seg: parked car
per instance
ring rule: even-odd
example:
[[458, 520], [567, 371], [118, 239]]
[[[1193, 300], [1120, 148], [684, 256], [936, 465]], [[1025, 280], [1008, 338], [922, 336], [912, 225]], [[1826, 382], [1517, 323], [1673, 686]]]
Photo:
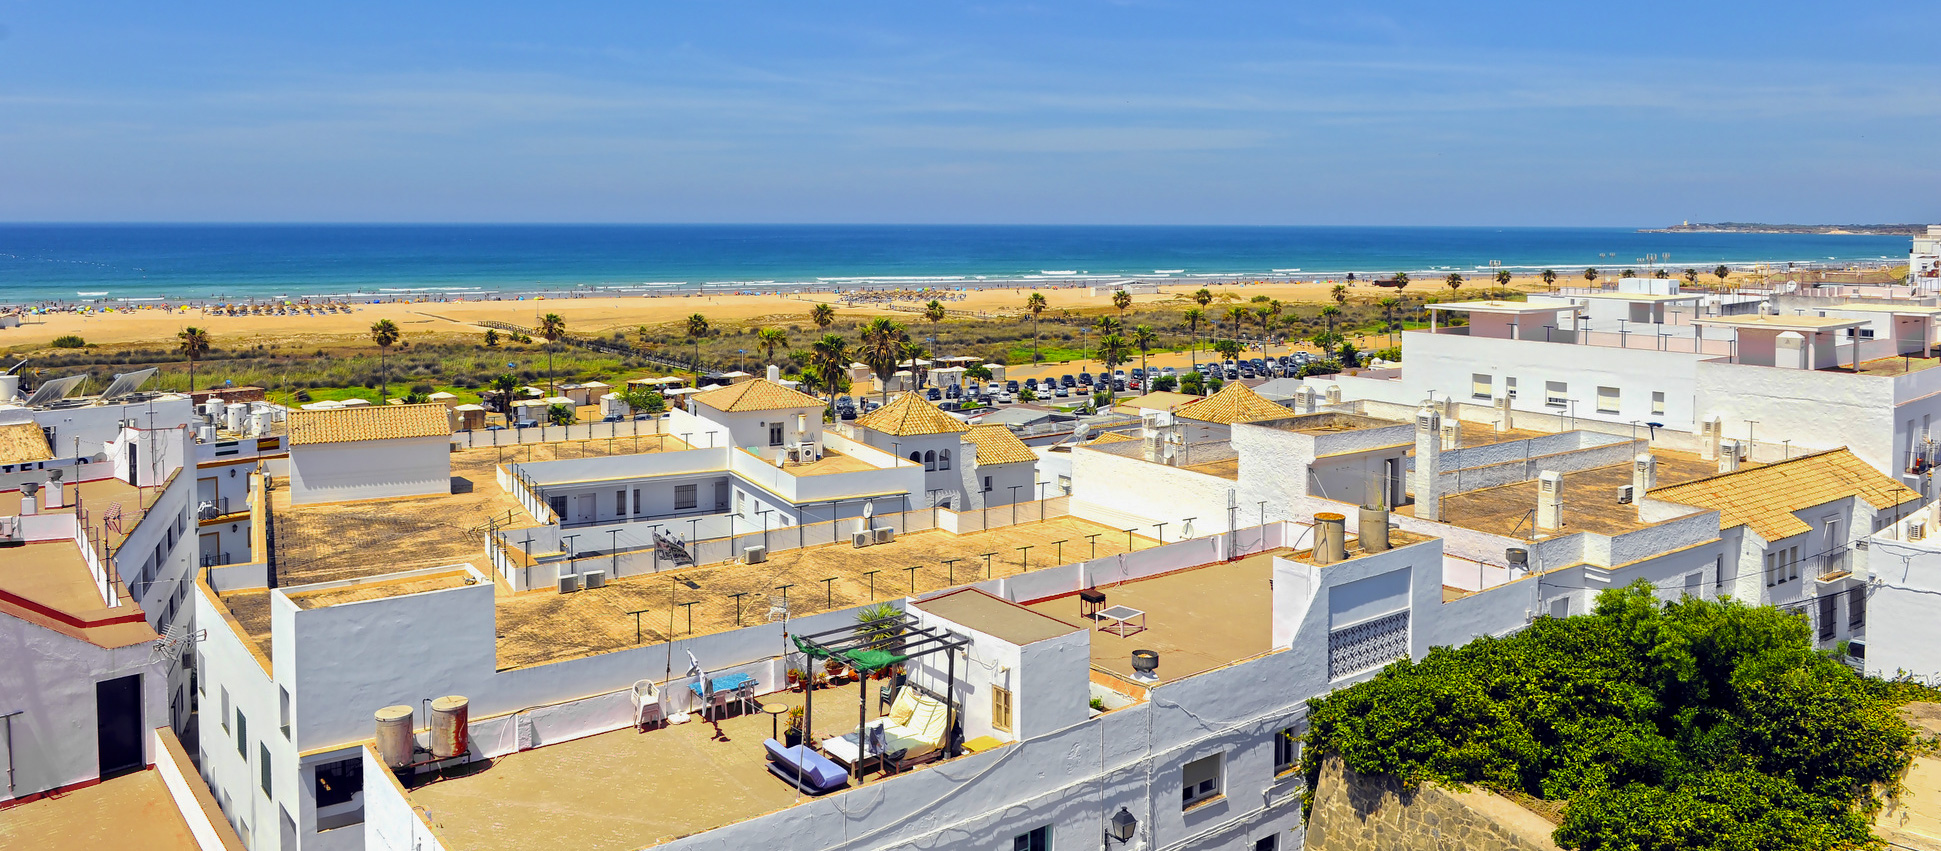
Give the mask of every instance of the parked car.
[[1127, 383], [1123, 380], [1115, 378], [1112, 382], [1112, 388], [1114, 392], [1126, 392], [1127, 388]]
[[1074, 376], [1070, 374], [1065, 374], [1060, 376], [1059, 381], [1060, 386], [1068, 389], [1076, 386]]
[[1081, 372], [1078, 376], [1077, 381], [1079, 385], [1088, 387], [1092, 386], [1094, 382], [1092, 374], [1088, 372]]
[[1016, 380], [1006, 380], [1004, 387], [1004, 391], [1007, 393], [1014, 394], [1018, 392], [1020, 388], [1020, 382]]
[[1055, 389], [1054, 396], [1058, 398], [1065, 398], [1071, 396], [1071, 389], [1062, 386]]

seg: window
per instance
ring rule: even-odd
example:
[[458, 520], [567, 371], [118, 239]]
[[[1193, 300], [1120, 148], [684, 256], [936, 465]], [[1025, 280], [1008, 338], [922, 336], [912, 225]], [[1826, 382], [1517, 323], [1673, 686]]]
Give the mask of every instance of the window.
[[986, 475], [983, 479], [983, 485], [982, 490], [987, 493], [993, 491], [993, 482], [992, 477]]
[[746, 516], [747, 512], [746, 507], [746, 494], [738, 490], [735, 495], [735, 514], [742, 516]]
[[624, 516], [627, 512], [627, 493], [624, 488], [615, 492], [616, 497], [615, 510], [616, 515], [620, 515]]
[[1787, 559], [1786, 563], [1788, 580], [1798, 580], [1800, 576], [1799, 572], [1798, 547], [1794, 546], [1787, 548]]
[[1619, 412], [1620, 391], [1617, 387], [1598, 386], [1597, 391], [1597, 410], [1601, 413], [1610, 413], [1614, 414]]
[[247, 720], [239, 708], [235, 716], [238, 754], [247, 759]]
[[1382, 666], [1409, 653], [1409, 611], [1405, 610], [1333, 630], [1328, 634], [1329, 678], [1334, 680]]
[[286, 740], [290, 738], [291, 728], [291, 701], [289, 693], [285, 687], [279, 684], [280, 729]]
[[783, 435], [784, 431], [782, 423], [773, 423], [768, 426], [770, 446], [781, 446], [783, 443]]
[[197, 662], [197, 666], [195, 671], [197, 683], [197, 691], [201, 694], [206, 696], [206, 680], [200, 675], [208, 670], [205, 655], [198, 651], [196, 655]]
[[1864, 588], [1856, 587], [1850, 589], [1847, 594], [1848, 600], [1848, 625], [1850, 632], [1862, 629], [1865, 625], [1865, 603]]
[[991, 724], [994, 729], [1004, 732], [1013, 732], [1013, 695], [1009, 689], [993, 686], [992, 693]]
[[1277, 834], [1264, 837], [1257, 840], [1254, 845], [1254, 851], [1277, 851]]
[[1057, 486], [1061, 493], [1069, 495], [1072, 490], [1072, 484], [1071, 477], [1067, 475], [1059, 475], [1057, 478]]
[[221, 724], [224, 731], [226, 732], [230, 731], [230, 696], [225, 686], [220, 689], [221, 715]]
[[1818, 636], [1821, 641], [1832, 640], [1836, 634], [1836, 617], [1837, 595], [1827, 594], [1819, 598]]
[[260, 784], [265, 795], [273, 798], [272, 787], [272, 767], [271, 756], [266, 745], [259, 744]]
[[1014, 838], [1013, 851], [1051, 851], [1051, 827], [1047, 825], [1036, 828], [1027, 833], [1018, 835]]
[[1651, 413], [1655, 415], [1663, 415], [1665, 412], [1665, 394], [1661, 391], [1655, 391], [1652, 393], [1651, 406]]
[[1183, 809], [1220, 796], [1220, 778], [1222, 754], [1215, 754], [1186, 764], [1182, 770], [1182, 805]]
[[698, 504], [698, 485], [692, 484], [675, 486], [675, 509], [695, 509]]
[[642, 513], [642, 504], [641, 489], [635, 487], [632, 492], [632, 498], [633, 514], [637, 515]]
[[1517, 379], [1514, 377], [1506, 377], [1505, 381], [1506, 397], [1513, 399], [1517, 397]]
[[1779, 552], [1767, 552], [1764, 557], [1765, 563], [1766, 583], [1767, 587], [1773, 587], [1781, 582], [1778, 560]]
[[1550, 381], [1546, 383], [1546, 398], [1545, 405], [1553, 407], [1565, 407], [1568, 402], [1568, 390], [1567, 383]]
[[1274, 753], [1274, 773], [1277, 776], [1285, 775], [1300, 769], [1299, 759], [1301, 743], [1297, 728], [1289, 727], [1278, 731], [1273, 735]]
[[361, 758], [355, 757], [318, 765], [315, 770], [314, 791], [317, 808], [322, 808], [349, 803], [361, 791], [363, 783]]
[[1479, 399], [1489, 399], [1493, 392], [1493, 375], [1477, 373], [1472, 375], [1472, 397]]
[[937, 471], [937, 458], [935, 450], [924, 452], [923, 461], [924, 469], [927, 471]]
[[937, 470], [946, 471], [951, 469], [951, 453], [949, 449], [939, 450]]

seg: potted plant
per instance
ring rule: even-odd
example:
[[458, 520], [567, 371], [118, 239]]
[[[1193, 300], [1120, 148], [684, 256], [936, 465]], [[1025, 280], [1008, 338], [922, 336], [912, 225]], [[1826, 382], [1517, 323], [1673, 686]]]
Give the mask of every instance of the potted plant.
[[788, 726], [784, 733], [784, 746], [791, 747], [801, 744], [803, 736], [802, 730], [804, 715], [804, 707], [797, 706], [792, 708], [788, 714]]
[[840, 684], [846, 671], [843, 662], [835, 658], [831, 658], [825, 661], [824, 668], [828, 678], [833, 683]]
[[815, 672], [813, 675], [812, 688], [819, 689], [825, 688], [828, 684], [828, 676], [822, 672]]
[[791, 668], [787, 670], [786, 675], [787, 682], [790, 688], [799, 693], [804, 691], [805, 672], [800, 669]]

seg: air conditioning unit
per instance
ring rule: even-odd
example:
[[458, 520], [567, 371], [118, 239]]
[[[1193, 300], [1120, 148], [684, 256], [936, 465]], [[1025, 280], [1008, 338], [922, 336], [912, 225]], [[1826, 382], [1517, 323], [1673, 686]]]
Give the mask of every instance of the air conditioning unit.
[[562, 594], [575, 592], [580, 590], [580, 583], [579, 576], [575, 574], [565, 574], [558, 577], [558, 591]]
[[589, 589], [601, 588], [605, 586], [607, 577], [604, 570], [593, 570], [582, 574], [581, 578], [584, 588]]
[[744, 548], [744, 563], [749, 564], [758, 564], [767, 562], [767, 548], [764, 546], [751, 546]]
[[1631, 504], [1634, 500], [1634, 486], [1628, 484], [1621, 486], [1618, 490], [1618, 504]]
[[853, 547], [860, 548], [867, 546], [871, 543], [872, 537], [871, 533], [867, 531], [860, 531], [853, 534]]
[[882, 527], [874, 530], [874, 543], [881, 544], [885, 544], [894, 541], [895, 535], [895, 531], [894, 527]]

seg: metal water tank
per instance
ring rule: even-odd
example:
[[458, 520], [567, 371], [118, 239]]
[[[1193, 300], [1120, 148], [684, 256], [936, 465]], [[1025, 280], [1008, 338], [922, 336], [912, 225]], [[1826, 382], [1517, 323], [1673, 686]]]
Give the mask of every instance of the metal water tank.
[[203, 413], [212, 418], [219, 418], [224, 415], [225, 404], [219, 397], [212, 395], [207, 398], [203, 404]]
[[435, 758], [446, 759], [464, 754], [468, 748], [468, 733], [469, 701], [465, 696], [449, 695], [431, 700], [429, 724], [430, 748]]
[[268, 435], [271, 431], [274, 420], [274, 411], [266, 407], [252, 409], [250, 417], [251, 421], [250, 435], [259, 437]]
[[376, 729], [376, 746], [380, 757], [390, 768], [403, 768], [411, 763], [415, 745], [413, 733], [413, 708], [407, 705], [395, 705], [382, 708], [375, 713]]
[[248, 404], [240, 403], [228, 404], [225, 410], [226, 429], [231, 432], [241, 432], [245, 427], [245, 423], [249, 408]]
[[0, 374], [0, 402], [12, 402], [19, 392], [20, 376], [12, 374]]

